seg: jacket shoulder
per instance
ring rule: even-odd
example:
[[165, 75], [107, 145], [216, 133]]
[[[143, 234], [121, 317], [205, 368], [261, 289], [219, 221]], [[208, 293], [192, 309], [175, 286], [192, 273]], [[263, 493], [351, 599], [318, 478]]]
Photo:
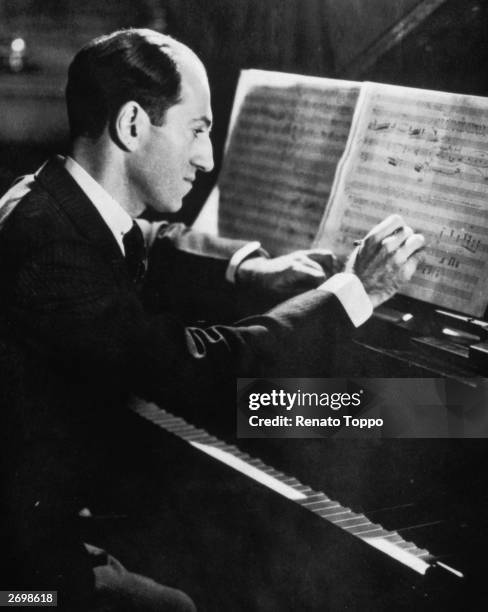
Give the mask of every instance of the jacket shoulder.
[[54, 197], [32, 176], [28, 176], [16, 183], [5, 195], [0, 202], [0, 209], [5, 211], [8, 215], [1, 229], [2, 243], [14, 243], [17, 249], [22, 248], [37, 248], [64, 235], [69, 235], [74, 231], [66, 215]]

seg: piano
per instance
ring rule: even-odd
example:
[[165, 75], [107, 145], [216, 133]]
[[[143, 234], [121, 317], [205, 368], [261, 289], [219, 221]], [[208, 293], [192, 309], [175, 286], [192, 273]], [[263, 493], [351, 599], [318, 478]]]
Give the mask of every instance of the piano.
[[[123, 561], [129, 568], [183, 589], [193, 597], [200, 611], [267, 612], [305, 610], [427, 610], [484, 609], [487, 601], [483, 556], [488, 540], [488, 489], [485, 482], [488, 465], [487, 440], [445, 439], [357, 439], [235, 439], [235, 431], [223, 431], [211, 425], [198, 427], [154, 404], [135, 399], [129, 424], [132, 437], [130, 472], [116, 476], [124, 516], [114, 521], [101, 521], [95, 541]], [[469, 390], [471, 380], [456, 376], [451, 379]], [[364, 353], [363, 339], [354, 341]]]
[[[264, 612], [307, 610], [458, 610], [475, 601], [471, 610], [483, 609], [488, 601], [482, 558], [488, 542], [488, 488], [485, 481], [488, 470], [488, 451], [485, 439], [236, 439], [235, 427], [204, 421], [196, 426], [178, 415], [178, 407], [162, 407], [136, 399], [132, 406], [132, 439], [144, 441], [142, 449], [138, 447], [132, 475], [121, 475], [123, 501], [127, 518], [111, 531], [105, 524], [95, 540], [125, 562], [130, 568], [186, 590], [195, 600], [199, 610], [222, 610]], [[486, 342], [486, 322], [442, 311], [400, 296], [377, 313], [370, 325], [345, 346], [340, 366], [341, 376], [417, 376], [442, 377], [460, 393], [470, 393], [486, 371], [482, 362], [472, 360], [472, 347]], [[420, 350], [418, 339], [428, 347]]]
[[151, 403], [138, 400], [133, 403], [134, 434], [145, 438], [145, 449], [140, 453], [137, 484], [125, 500], [129, 520], [123, 523], [124, 537], [104, 528], [98, 540], [126, 562], [128, 566], [169, 584], [173, 582], [193, 596], [200, 610], [266, 611], [323, 610], [457, 610], [474, 600], [474, 609], [483, 609], [487, 599], [480, 560], [488, 540], [486, 513], [488, 496], [484, 482], [487, 457], [484, 440], [222, 440]]

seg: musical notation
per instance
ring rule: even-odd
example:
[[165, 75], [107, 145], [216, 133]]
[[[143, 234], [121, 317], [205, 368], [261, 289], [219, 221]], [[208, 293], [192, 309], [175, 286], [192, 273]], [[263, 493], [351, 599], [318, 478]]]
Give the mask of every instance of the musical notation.
[[481, 98], [367, 83], [363, 87], [346, 149], [347, 153], [336, 176], [328, 208], [315, 244], [331, 247], [344, 256], [350, 251], [354, 240], [363, 236], [372, 225], [392, 213], [400, 213], [408, 224], [425, 235], [427, 246], [414, 278], [402, 292], [419, 299], [477, 316], [482, 316], [488, 303], [488, 151], [485, 146], [488, 133], [488, 101]]
[[359, 90], [359, 84], [297, 75], [249, 70], [242, 73], [237, 90], [225, 159], [220, 177], [219, 233], [230, 237], [260, 240], [272, 254], [282, 254], [298, 248], [308, 248], [314, 238], [328, 200], [336, 167], [345, 147]]

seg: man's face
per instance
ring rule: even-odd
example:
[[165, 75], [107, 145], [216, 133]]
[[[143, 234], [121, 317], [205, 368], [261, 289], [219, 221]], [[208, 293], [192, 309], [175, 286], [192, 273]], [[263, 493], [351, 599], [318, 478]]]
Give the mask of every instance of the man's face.
[[209, 135], [212, 118], [208, 83], [204, 68], [192, 54], [184, 57], [180, 63], [182, 83], [181, 92], [181, 102], [167, 109], [163, 126], [150, 125], [149, 130], [143, 139], [132, 164], [132, 186], [136, 191], [136, 196], [140, 203], [159, 212], [174, 212], [180, 209], [183, 197], [190, 191], [198, 170], [209, 172], [213, 167], [213, 159], [212, 146]]

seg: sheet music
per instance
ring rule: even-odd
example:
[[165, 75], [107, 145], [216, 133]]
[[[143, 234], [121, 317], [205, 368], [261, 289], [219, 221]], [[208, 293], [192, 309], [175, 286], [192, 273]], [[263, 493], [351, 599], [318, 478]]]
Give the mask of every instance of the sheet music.
[[338, 170], [329, 205], [316, 240], [317, 245], [333, 247], [340, 255], [351, 252], [354, 239], [360, 238], [376, 223], [391, 213], [399, 212], [411, 226], [425, 235], [427, 242], [425, 256], [414, 277], [403, 293], [433, 303], [476, 316], [482, 316], [488, 304], [488, 101], [483, 98], [366, 83], [362, 90], [345, 155]]
[[316, 235], [330, 192], [337, 163], [345, 147], [360, 86], [356, 83], [272, 72], [249, 70], [242, 73], [238, 86], [224, 164], [219, 180], [220, 195], [219, 212], [219, 234], [230, 237], [260, 240], [265, 248], [273, 254], [281, 254], [299, 248], [308, 248]]

